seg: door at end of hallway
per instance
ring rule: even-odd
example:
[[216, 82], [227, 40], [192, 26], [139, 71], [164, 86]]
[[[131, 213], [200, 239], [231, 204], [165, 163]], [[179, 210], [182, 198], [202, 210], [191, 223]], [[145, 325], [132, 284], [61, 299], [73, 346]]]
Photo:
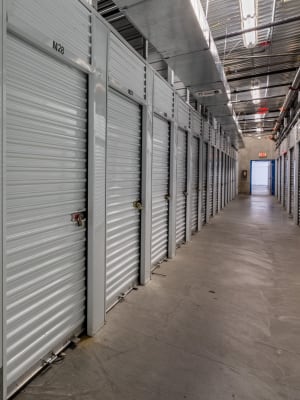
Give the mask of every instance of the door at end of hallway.
[[274, 194], [274, 190], [275, 170], [273, 166], [274, 163], [273, 160], [251, 160], [250, 165], [250, 194], [255, 195], [270, 195]]

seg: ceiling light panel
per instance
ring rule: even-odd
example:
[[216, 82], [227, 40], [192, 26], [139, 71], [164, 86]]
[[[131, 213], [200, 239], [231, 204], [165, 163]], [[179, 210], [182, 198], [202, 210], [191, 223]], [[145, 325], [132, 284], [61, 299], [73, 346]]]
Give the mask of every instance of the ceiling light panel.
[[[257, 24], [257, 5], [256, 0], [239, 0], [240, 4], [241, 24], [242, 30], [256, 28]], [[252, 30], [254, 31], [247, 32], [243, 34], [243, 40], [245, 48], [252, 48], [256, 46], [257, 42], [257, 30]]]

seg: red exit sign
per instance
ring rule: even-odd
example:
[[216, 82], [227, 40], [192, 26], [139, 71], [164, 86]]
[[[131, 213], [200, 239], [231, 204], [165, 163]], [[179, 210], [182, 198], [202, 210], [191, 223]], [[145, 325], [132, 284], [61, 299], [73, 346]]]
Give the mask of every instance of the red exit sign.
[[267, 158], [267, 153], [265, 152], [259, 152], [259, 158]]

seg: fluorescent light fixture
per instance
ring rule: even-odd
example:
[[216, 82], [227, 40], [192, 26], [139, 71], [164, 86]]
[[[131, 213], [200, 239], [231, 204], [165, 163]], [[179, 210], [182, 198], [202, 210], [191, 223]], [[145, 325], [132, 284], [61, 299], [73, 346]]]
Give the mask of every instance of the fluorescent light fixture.
[[[256, 0], [239, 0], [240, 4], [241, 24], [242, 30], [251, 29], [257, 27], [257, 11]], [[247, 32], [243, 34], [243, 40], [245, 48], [252, 48], [256, 46], [257, 42], [257, 31], [253, 30], [254, 31]]]
[[260, 83], [258, 79], [255, 79], [251, 81], [251, 95], [253, 100], [252, 100], [254, 104], [259, 104], [260, 102], [259, 97], [260, 99], [260, 92], [259, 87], [260, 89]]

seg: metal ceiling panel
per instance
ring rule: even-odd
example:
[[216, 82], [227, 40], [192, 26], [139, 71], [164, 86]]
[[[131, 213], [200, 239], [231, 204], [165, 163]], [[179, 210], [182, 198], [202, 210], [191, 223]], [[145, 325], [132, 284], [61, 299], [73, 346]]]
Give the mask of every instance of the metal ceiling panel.
[[[180, 0], [152, 0], [148, 1], [116, 0], [118, 6], [126, 16], [155, 47], [178, 76], [197, 98], [196, 88], [201, 87], [209, 91], [213, 85], [220, 90], [220, 94], [214, 97], [214, 103], [222, 106], [219, 111], [218, 120], [222, 126], [222, 115], [231, 115], [227, 108], [230, 91], [219, 55], [218, 50], [212, 39], [208, 25], [200, 2], [196, 0], [184, 3]], [[207, 97], [199, 97], [199, 101], [210, 108], [211, 99]], [[231, 127], [238, 134], [237, 124], [234, 119]]]

